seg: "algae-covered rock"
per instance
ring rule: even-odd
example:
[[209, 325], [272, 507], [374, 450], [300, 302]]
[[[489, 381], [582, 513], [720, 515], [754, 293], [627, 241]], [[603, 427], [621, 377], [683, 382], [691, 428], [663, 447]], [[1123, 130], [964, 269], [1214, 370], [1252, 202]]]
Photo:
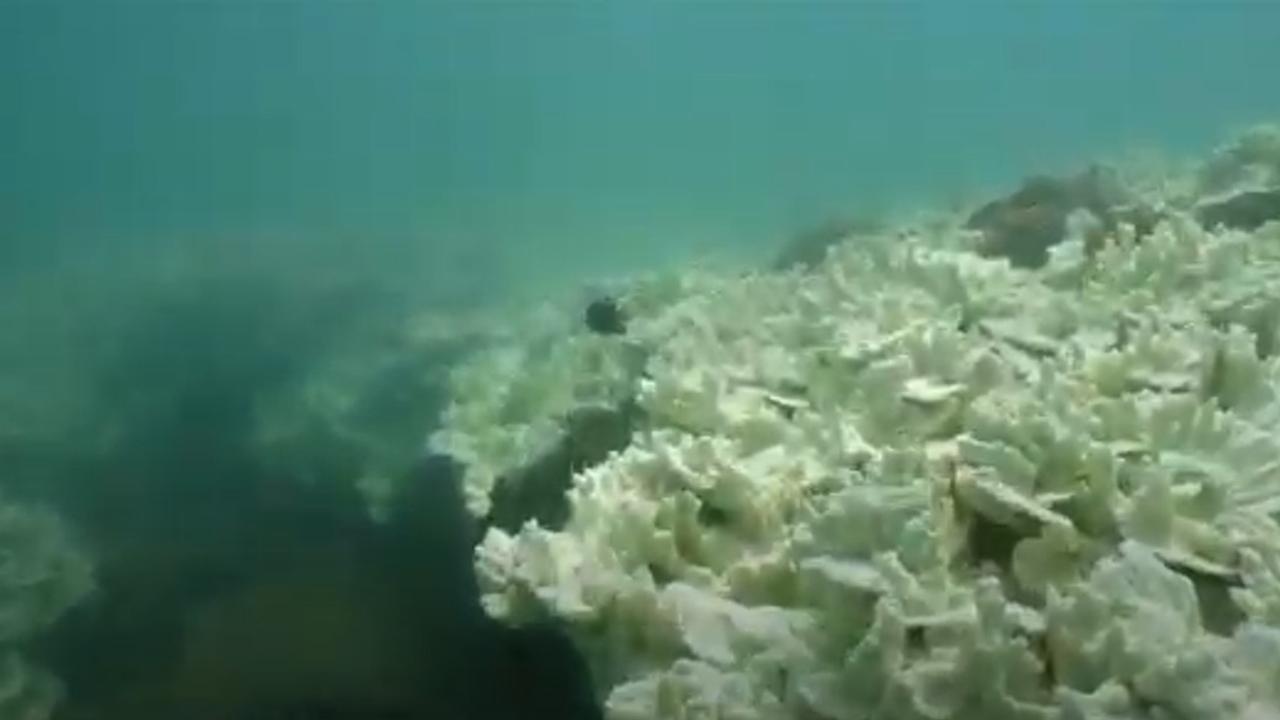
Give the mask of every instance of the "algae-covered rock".
[[1268, 222], [1280, 220], [1280, 189], [1242, 190], [1222, 198], [1203, 201], [1196, 209], [1196, 217], [1207, 227], [1221, 226], [1234, 229], [1253, 230]]
[[1014, 266], [1033, 268], [1043, 266], [1047, 261], [1050, 248], [1068, 239], [1069, 219], [1077, 211], [1086, 211], [1096, 224], [1086, 239], [1091, 246], [1096, 245], [1100, 236], [1123, 223], [1133, 226], [1139, 236], [1147, 234], [1156, 223], [1158, 213], [1135, 197], [1122, 185], [1114, 172], [1101, 166], [1094, 166], [1079, 174], [1065, 178], [1037, 176], [1028, 179], [1012, 194], [983, 205], [969, 216], [966, 226], [983, 233], [979, 253], [987, 256], [1008, 258]]

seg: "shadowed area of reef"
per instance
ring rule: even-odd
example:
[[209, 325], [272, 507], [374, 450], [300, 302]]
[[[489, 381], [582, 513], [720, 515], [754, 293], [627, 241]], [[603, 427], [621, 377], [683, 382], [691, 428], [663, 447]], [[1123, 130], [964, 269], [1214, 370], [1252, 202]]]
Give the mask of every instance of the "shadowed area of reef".
[[[379, 368], [358, 383], [368, 397], [341, 419], [367, 429], [400, 428], [402, 448], [378, 447], [380, 458], [341, 438], [365, 436], [302, 424], [283, 459], [261, 437], [263, 399], [306, 395], [295, 388], [321, 358], [378, 345], [377, 337], [400, 320], [401, 306], [385, 297], [331, 291], [289, 294], [241, 280], [137, 303], [109, 328], [114, 341], [85, 367], [101, 415], [58, 448], [56, 470], [45, 465], [38, 483], [14, 481], [10, 491], [50, 502], [77, 528], [97, 563], [98, 592], [67, 615], [30, 653], [66, 683], [67, 696], [56, 716], [62, 720], [185, 718], [193, 720], [339, 720], [359, 718], [600, 718], [587, 669], [556, 627], [504, 628], [487, 619], [479, 606], [471, 555], [477, 529], [465, 512], [457, 484], [459, 468], [446, 457], [418, 457], [422, 441], [444, 402], [443, 369], [465, 349], [443, 346], [426, 355], [391, 349], [347, 365]], [[402, 489], [386, 518], [371, 520], [351, 473], [376, 459]]]

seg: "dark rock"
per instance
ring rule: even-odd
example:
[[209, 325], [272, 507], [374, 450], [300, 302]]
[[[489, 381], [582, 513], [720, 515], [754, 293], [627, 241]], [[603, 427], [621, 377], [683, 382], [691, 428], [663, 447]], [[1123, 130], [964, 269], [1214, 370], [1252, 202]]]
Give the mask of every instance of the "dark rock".
[[1015, 267], [1034, 268], [1042, 266], [1048, 261], [1049, 248], [1067, 239], [1068, 218], [1073, 212], [1086, 211], [1098, 220], [1098, 228], [1086, 238], [1087, 250], [1097, 249], [1103, 235], [1124, 223], [1133, 225], [1139, 238], [1149, 233], [1159, 219], [1159, 213], [1130, 196], [1113, 172], [1101, 166], [1094, 166], [1075, 176], [1066, 178], [1038, 176], [1027, 179], [1020, 188], [1010, 195], [990, 202], [977, 209], [967, 220], [966, 227], [981, 231], [983, 238], [978, 250], [983, 256], [1007, 258]]
[[[603, 710], [597, 698], [589, 667], [563, 630], [555, 624], [544, 621], [504, 630], [495, 655], [495, 664], [489, 675], [506, 680], [498, 693], [484, 693], [482, 688], [477, 688], [477, 695], [488, 695], [491, 701], [496, 700], [500, 708], [478, 707], [477, 717], [510, 720], [553, 718], [557, 720], [603, 720]], [[482, 678], [479, 685], [490, 686]]]
[[587, 406], [575, 409], [566, 420], [564, 434], [560, 442], [527, 465], [499, 479], [492, 495], [492, 506], [488, 519], [490, 525], [515, 533], [528, 519], [536, 519], [543, 528], [558, 529], [567, 521], [570, 510], [566, 493], [570, 486], [575, 472], [603, 461], [611, 452], [625, 448], [630, 439], [636, 413], [630, 402], [619, 407]]
[[1242, 191], [1226, 197], [1204, 202], [1196, 208], [1195, 214], [1200, 223], [1209, 229], [1220, 226], [1233, 229], [1253, 230], [1268, 222], [1280, 220], [1280, 189]]
[[[552, 627], [506, 629], [483, 614], [472, 563], [475, 529], [460, 495], [461, 466], [446, 455], [425, 457], [402, 481], [393, 511], [385, 523], [375, 523], [358, 511], [339, 524], [324, 520], [330, 510], [310, 510], [302, 527], [280, 514], [252, 519], [273, 529], [255, 537], [254, 552], [240, 560], [244, 572], [233, 580], [184, 590], [180, 598], [159, 597], [154, 585], [171, 572], [152, 564], [123, 579], [125, 590], [140, 579], [150, 584], [134, 593], [146, 602], [119, 607], [122, 579], [110, 577], [100, 599], [110, 602], [69, 619], [33, 654], [69, 682], [72, 692], [61, 716], [71, 720], [151, 717], [197, 720], [320, 720], [461, 718], [507, 720], [529, 717], [598, 719], [600, 712], [587, 666], [566, 638]], [[575, 446], [565, 445], [570, 459], [594, 454], [580, 431]], [[104, 613], [122, 616], [129, 626], [104, 625]], [[324, 504], [331, 501], [314, 495], [289, 507]], [[359, 498], [346, 498], [341, 506], [360, 511]], [[148, 557], [162, 561], [160, 546]]]
[[1062, 240], [1065, 232], [1067, 211], [1060, 206], [1022, 200], [1017, 194], [1008, 201], [998, 201], [982, 208], [968, 223], [968, 227], [982, 230], [984, 237], [979, 251], [981, 255], [1006, 257], [1014, 266], [1032, 268], [1044, 265], [1048, 259], [1048, 249]]
[[615, 299], [606, 297], [596, 299], [588, 305], [585, 314], [585, 321], [588, 329], [597, 334], [608, 335], [624, 334], [626, 330], [626, 321], [624, 313]]
[[[1147, 236], [1153, 231], [1162, 218], [1161, 213], [1153, 207], [1140, 203], [1111, 208], [1105, 218], [1108, 228], [1111, 229], [1120, 224], [1128, 224], [1134, 228], [1135, 237], [1140, 238]], [[1092, 242], [1097, 238], [1090, 238]], [[1091, 247], [1096, 248], [1096, 244]]]

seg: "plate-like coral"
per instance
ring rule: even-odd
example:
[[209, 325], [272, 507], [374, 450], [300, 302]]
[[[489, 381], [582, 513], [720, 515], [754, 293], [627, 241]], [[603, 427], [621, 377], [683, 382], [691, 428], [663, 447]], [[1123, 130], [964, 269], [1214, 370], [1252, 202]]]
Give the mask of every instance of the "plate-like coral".
[[[972, 252], [973, 238], [960, 224], [891, 229], [836, 246], [811, 270], [640, 282], [622, 299], [629, 319], [626, 335], [596, 341], [577, 337], [464, 374], [441, 445], [471, 461], [472, 508], [482, 514], [495, 477], [544, 441], [576, 398], [633, 396], [641, 416], [627, 447], [574, 474], [564, 527], [490, 528], [475, 555], [488, 613], [513, 624], [551, 616], [562, 621], [589, 660], [611, 720], [658, 719], [1224, 718], [1264, 716], [1280, 699], [1280, 418], [1280, 224], [1249, 231], [1202, 227], [1189, 209], [1169, 204], [1160, 223], [1142, 236], [1121, 222], [1089, 253], [1078, 236], [1054, 246], [1043, 267], [1028, 271]], [[616, 360], [622, 347], [638, 348], [642, 371]]]

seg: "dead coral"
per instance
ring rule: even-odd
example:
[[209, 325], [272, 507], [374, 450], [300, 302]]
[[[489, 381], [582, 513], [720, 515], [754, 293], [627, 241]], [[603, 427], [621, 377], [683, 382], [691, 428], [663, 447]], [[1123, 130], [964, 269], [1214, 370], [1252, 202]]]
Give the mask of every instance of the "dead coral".
[[1234, 229], [1253, 230], [1270, 221], [1280, 220], [1280, 125], [1259, 125], [1247, 130], [1229, 143], [1217, 149], [1200, 167], [1195, 177], [1200, 201], [1193, 210], [1197, 218], [1206, 228], [1223, 227]]
[[1255, 126], [1245, 131], [1231, 142], [1215, 150], [1209, 159], [1202, 164], [1197, 174], [1197, 183], [1201, 195], [1220, 195], [1249, 188], [1280, 186], [1280, 125], [1267, 124]]

